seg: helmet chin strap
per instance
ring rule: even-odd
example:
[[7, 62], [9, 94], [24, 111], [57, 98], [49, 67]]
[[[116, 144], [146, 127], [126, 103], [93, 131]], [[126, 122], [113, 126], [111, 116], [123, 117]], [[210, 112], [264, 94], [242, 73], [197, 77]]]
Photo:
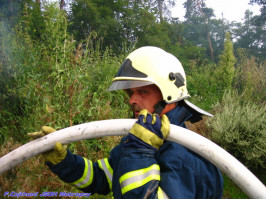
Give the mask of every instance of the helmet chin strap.
[[155, 110], [154, 113], [159, 114], [157, 115], [161, 115], [162, 111], [166, 108], [164, 107], [168, 104], [163, 100], [161, 101], [158, 102], [158, 103], [153, 106]]
[[[155, 113], [159, 115], [161, 115], [162, 111], [166, 108], [164, 107], [168, 104], [163, 100], [160, 101], [152, 107], [155, 109], [154, 112]], [[133, 118], [135, 118], [135, 115], [133, 111]]]

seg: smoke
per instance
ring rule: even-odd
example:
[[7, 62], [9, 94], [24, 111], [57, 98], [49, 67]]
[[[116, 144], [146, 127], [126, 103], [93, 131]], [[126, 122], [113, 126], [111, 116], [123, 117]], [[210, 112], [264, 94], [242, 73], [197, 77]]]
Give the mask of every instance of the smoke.
[[20, 14], [21, 5], [21, 1], [15, 0], [10, 0], [8, 1], [4, 0], [0, 0], [0, 111], [3, 111], [3, 109], [8, 110], [8, 108], [11, 113], [18, 101], [16, 95], [15, 84], [15, 80], [17, 73], [17, 66], [19, 65], [19, 61], [16, 52], [16, 48], [19, 48], [16, 44], [16, 36], [14, 33], [13, 28], [17, 25]]
[[8, 1], [4, 0], [0, 0], [0, 60], [2, 68], [3, 66], [7, 66], [9, 62], [13, 60], [12, 57], [13, 47], [15, 36], [13, 30], [12, 30], [18, 23], [22, 5], [21, 1], [17, 0], [10, 0]]

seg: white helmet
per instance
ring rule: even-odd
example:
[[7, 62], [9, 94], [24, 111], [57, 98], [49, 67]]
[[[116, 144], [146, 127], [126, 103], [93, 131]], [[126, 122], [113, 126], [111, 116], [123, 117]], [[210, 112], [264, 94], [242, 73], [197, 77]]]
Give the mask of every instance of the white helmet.
[[[130, 53], [115, 76], [110, 87], [109, 87], [108, 91], [111, 91], [121, 89], [126, 89], [144, 86], [154, 84], [159, 88], [162, 94], [163, 100], [166, 104], [168, 104], [180, 101], [190, 97], [187, 90], [186, 77], [184, 70], [181, 63], [176, 57], [169, 53], [157, 47], [146, 46], [148, 47], [142, 47]], [[201, 114], [212, 116], [211, 114], [204, 111], [197, 107], [191, 103], [185, 100], [184, 102], [191, 108], [195, 110]]]

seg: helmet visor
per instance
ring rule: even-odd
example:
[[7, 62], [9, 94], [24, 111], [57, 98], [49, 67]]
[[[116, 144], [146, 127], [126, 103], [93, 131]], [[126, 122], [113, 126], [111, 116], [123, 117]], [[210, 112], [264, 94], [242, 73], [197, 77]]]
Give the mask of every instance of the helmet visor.
[[113, 91], [121, 89], [128, 89], [133, 88], [140, 87], [148, 85], [155, 84], [153, 83], [148, 81], [144, 81], [128, 80], [122, 80], [120, 81], [114, 81], [108, 89], [107, 91]]

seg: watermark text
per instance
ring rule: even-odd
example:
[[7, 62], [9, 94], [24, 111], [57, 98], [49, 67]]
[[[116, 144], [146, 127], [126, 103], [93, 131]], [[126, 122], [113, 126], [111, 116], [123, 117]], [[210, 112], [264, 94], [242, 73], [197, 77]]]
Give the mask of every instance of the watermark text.
[[16, 192], [12, 191], [12, 192], [7, 191], [4, 193], [4, 197], [15, 197], [19, 198], [28, 197], [80, 197], [87, 197], [87, 198], [92, 194], [90, 193], [81, 193], [63, 192], [41, 192], [43, 193], [36, 192], [32, 193], [22, 192]]

